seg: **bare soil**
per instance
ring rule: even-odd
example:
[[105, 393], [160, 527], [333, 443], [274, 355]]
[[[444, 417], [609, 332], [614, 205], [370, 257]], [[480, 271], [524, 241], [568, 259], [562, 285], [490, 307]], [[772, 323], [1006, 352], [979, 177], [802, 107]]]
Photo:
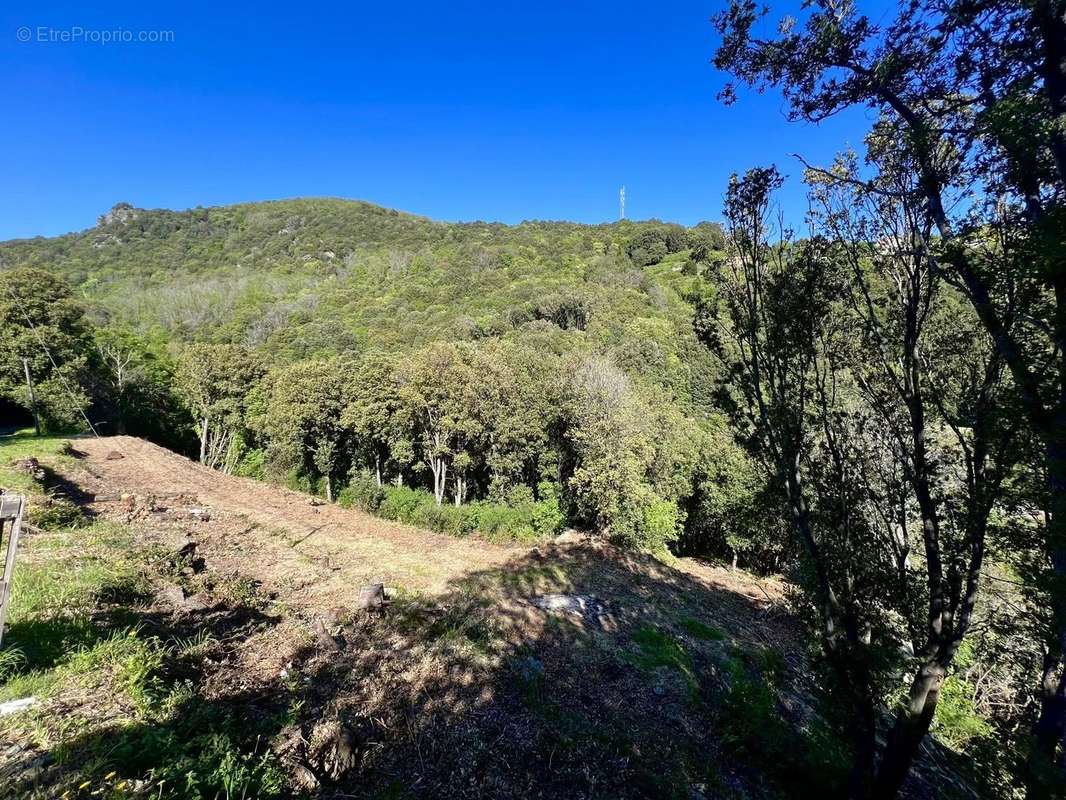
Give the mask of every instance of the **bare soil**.
[[[353, 605], [362, 586], [375, 583], [429, 595], [444, 594], [463, 578], [495, 569], [507, 569], [536, 553], [561, 555], [570, 548], [595, 546], [595, 539], [570, 536], [557, 543], [535, 547], [489, 543], [474, 537], [462, 539], [384, 520], [354, 509], [325, 504], [305, 494], [212, 470], [173, 452], [137, 438], [120, 436], [76, 439], [81, 469], [71, 478], [91, 502], [89, 507], [109, 517], [128, 521], [131, 501], [141, 507], [152, 497], [163, 511], [140, 515], [140, 522], [152, 522], [152, 518], [185, 521], [177, 526], [210, 553], [215, 570], [233, 569], [285, 592], [286, 603], [322, 608]], [[673, 559], [669, 566], [652, 561], [659, 580], [678, 572], [712, 590], [726, 590], [743, 609], [765, 616], [783, 614], [786, 586], [778, 580], [691, 559]], [[633, 592], [632, 586], [601, 587], [621, 598]], [[208, 512], [209, 520], [202, 523], [192, 515], [199, 508]], [[601, 546], [619, 560], [627, 556]]]

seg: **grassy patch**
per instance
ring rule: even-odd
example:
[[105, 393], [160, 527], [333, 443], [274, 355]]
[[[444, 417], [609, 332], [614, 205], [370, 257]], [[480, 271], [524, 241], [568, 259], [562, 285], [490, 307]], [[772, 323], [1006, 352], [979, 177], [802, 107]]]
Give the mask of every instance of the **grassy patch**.
[[33, 477], [26, 470], [15, 466], [16, 462], [23, 461], [30, 458], [35, 458], [58, 467], [70, 466], [74, 461], [69, 452], [69, 437], [50, 436], [34, 437], [31, 432], [21, 432], [12, 436], [0, 437], [0, 485], [9, 491], [27, 494], [40, 494], [43, 490], [42, 483]]
[[723, 641], [726, 637], [724, 632], [717, 628], [706, 624], [699, 620], [689, 616], [684, 616], [679, 621], [680, 626], [689, 634], [698, 639], [706, 641]]
[[728, 685], [719, 713], [719, 726], [725, 751], [740, 763], [758, 764], [763, 777], [782, 788], [782, 796], [795, 796], [794, 792], [801, 791], [804, 797], [813, 792], [835, 797], [844, 787], [850, 761], [845, 746], [817, 717], [804, 732], [798, 733], [781, 712], [778, 705], [778, 687], [784, 673], [783, 661], [779, 653], [769, 648], [759, 648], [754, 650], [735, 649], [726, 666]]
[[[284, 770], [265, 744], [287, 720], [288, 697], [279, 690], [276, 715], [249, 716], [238, 699], [216, 701], [201, 694], [205, 659], [222, 646], [208, 631], [181, 639], [150, 606], [153, 581], [165, 564], [156, 552], [141, 546], [128, 526], [85, 520], [79, 512], [21, 539], [15, 573], [9, 622], [0, 656], [0, 701], [32, 696], [46, 701], [43, 706], [0, 719], [0, 740], [21, 742], [49, 755], [47, 781], [39, 787], [16, 783], [22, 777], [15, 773], [6, 789], [29, 796], [120, 797], [147, 794], [156, 798], [289, 797]], [[58, 437], [0, 439], [0, 485], [28, 494], [33, 508], [51, 508], [44, 498], [45, 483], [13, 463], [33, 457], [47, 467], [66, 463], [66, 441]], [[254, 599], [254, 585], [234, 582], [221, 587], [226, 599], [235, 609]], [[64, 713], [55, 714], [57, 700]]]
[[632, 656], [633, 663], [648, 671], [664, 668], [675, 670], [683, 677], [691, 690], [695, 691], [698, 685], [691, 657], [680, 642], [671, 635], [655, 627], [646, 625], [638, 629], [633, 635], [633, 640], [639, 649], [638, 653]]

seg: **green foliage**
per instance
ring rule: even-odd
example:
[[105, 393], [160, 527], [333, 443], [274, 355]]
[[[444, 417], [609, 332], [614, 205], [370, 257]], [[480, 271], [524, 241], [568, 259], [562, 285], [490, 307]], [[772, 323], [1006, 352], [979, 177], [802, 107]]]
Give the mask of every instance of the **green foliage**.
[[90, 361], [93, 353], [91, 333], [82, 307], [73, 297], [69, 286], [54, 274], [43, 270], [22, 268], [8, 271], [3, 276], [4, 289], [0, 294], [0, 395], [28, 409], [32, 407], [25, 379], [24, 360], [28, 363], [34, 385], [34, 394], [43, 428], [49, 432], [86, 428], [81, 414], [89, 407]]
[[678, 252], [687, 248], [690, 242], [688, 232], [680, 226], [674, 225], [661, 225], [640, 231], [626, 246], [626, 253], [637, 268], [657, 264], [669, 254]]
[[556, 535], [562, 529], [563, 517], [556, 499], [552, 496], [536, 502], [531, 499], [514, 506], [480, 501], [460, 506], [447, 504], [437, 505], [433, 495], [425, 491], [401, 486], [377, 486], [373, 476], [363, 474], [355, 477], [351, 483], [340, 492], [337, 502], [346, 507], [356, 507], [388, 519], [428, 528], [449, 535], [464, 536], [476, 533], [490, 540], [507, 541], [534, 541]]
[[843, 789], [848, 775], [849, 753], [843, 743], [817, 719], [813, 720], [807, 730], [799, 735], [780, 711], [777, 692], [781, 676], [779, 654], [740, 652], [727, 663], [727, 689], [720, 712], [719, 724], [726, 752], [741, 762], [758, 766], [759, 771], [786, 796], [837, 796]]
[[4, 683], [11, 677], [21, 671], [25, 667], [27, 660], [22, 650], [16, 647], [7, 647], [0, 651], [0, 684]]
[[269, 751], [257, 752], [246, 744], [240, 732], [240, 722], [231, 716], [217, 712], [192, 711], [187, 721], [177, 725], [120, 735], [115, 745], [111, 762], [124, 772], [138, 772], [143, 765], [152, 765], [148, 771], [151, 781], [164, 787], [162, 796], [209, 800], [218, 797], [238, 798], [242, 797], [273, 798], [289, 796], [284, 767]]
[[189, 411], [177, 394], [175, 380], [176, 365], [170, 355], [165, 337], [157, 327], [145, 335], [119, 324], [112, 323], [93, 330], [96, 369], [92, 390], [95, 416], [104, 416], [101, 432], [127, 434], [144, 437], [181, 451], [189, 450], [195, 440]]
[[244, 348], [232, 345], [193, 344], [182, 352], [175, 377], [177, 391], [194, 419], [196, 433], [200, 441], [200, 459], [202, 463], [230, 471], [239, 457], [245, 434], [249, 410], [250, 390], [256, 385], [263, 373], [262, 367], [257, 357]]
[[694, 490], [688, 501], [684, 528], [677, 547], [679, 553], [712, 555], [741, 563], [745, 566], [769, 571], [778, 568], [787, 537], [782, 524], [784, 513], [781, 501], [768, 483], [764, 468], [736, 442], [734, 432], [721, 417], [715, 416], [705, 427], [705, 445], [693, 474]]
[[980, 715], [974, 705], [974, 687], [960, 675], [955, 674], [947, 677], [941, 686], [935, 717], [930, 729], [937, 739], [952, 748], [960, 751], [974, 740], [989, 736], [993, 730], [988, 720]]
[[[545, 536], [571, 522], [596, 528], [631, 546], [661, 549], [673, 543], [684, 523], [700, 441], [702, 408], [714, 389], [714, 368], [690, 330], [691, 309], [680, 297], [698, 277], [675, 271], [693, 240], [716, 249], [725, 243], [715, 225], [703, 224], [692, 231], [658, 222], [595, 226], [532, 222], [518, 226], [439, 224], [358, 203], [309, 199], [174, 213], [119, 206], [85, 234], [0, 245], [4, 263], [43, 265], [70, 280], [105, 324], [90, 331], [59, 281], [40, 309], [80, 333], [90, 368], [77, 382], [107, 431], [126, 431], [190, 451], [212, 466], [328, 494], [350, 470], [368, 470], [377, 484], [396, 482], [433, 491], [437, 504], [478, 505], [476, 512], [422, 511], [416, 517], [442, 530], [470, 531], [472, 514], [487, 535]], [[626, 385], [619, 397], [605, 396], [596, 414], [583, 412], [582, 362], [609, 364]], [[666, 260], [638, 270], [626, 253], [648, 247]]]
[[263, 435], [267, 444], [267, 460], [277, 470], [294, 470], [316, 482], [322, 480], [327, 498], [333, 500], [333, 483], [338, 476], [347, 473], [351, 457], [346, 428], [340, 422], [346, 403], [346, 384], [350, 365], [337, 361], [306, 361], [273, 370], [264, 380], [258, 404], [248, 424]]
[[725, 634], [719, 629], [692, 617], [685, 616], [680, 619], [679, 623], [684, 630], [696, 638], [707, 641], [719, 641], [725, 639]]
[[262, 480], [267, 477], [267, 455], [265, 450], [260, 448], [252, 448], [244, 451], [241, 456], [234, 469], [234, 474], [243, 477], [253, 478]]

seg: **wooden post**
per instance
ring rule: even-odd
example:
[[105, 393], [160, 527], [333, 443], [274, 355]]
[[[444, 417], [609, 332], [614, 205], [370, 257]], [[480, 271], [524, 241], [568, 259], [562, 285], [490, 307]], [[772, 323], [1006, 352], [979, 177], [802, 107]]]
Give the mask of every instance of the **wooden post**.
[[[0, 574], [0, 645], [2, 645], [5, 620], [10, 602], [16, 552], [21, 528], [21, 523], [24, 510], [24, 498], [18, 495], [0, 495], [0, 545], [6, 544], [6, 551], [0, 548], [0, 558], [4, 559], [0, 564], [3, 568]], [[5, 523], [8, 524], [6, 540], [3, 535]]]
[[28, 358], [23, 358], [24, 371], [28, 389], [35, 426], [35, 431], [37, 436], [41, 436], [41, 430], [36, 400], [30, 370]]

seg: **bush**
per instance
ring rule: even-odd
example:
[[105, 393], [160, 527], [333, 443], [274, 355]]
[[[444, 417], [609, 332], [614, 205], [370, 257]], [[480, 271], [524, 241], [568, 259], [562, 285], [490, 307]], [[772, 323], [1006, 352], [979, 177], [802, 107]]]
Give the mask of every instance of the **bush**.
[[960, 751], [972, 740], [988, 736], [992, 733], [992, 725], [979, 714], [973, 703], [973, 686], [958, 674], [954, 674], [947, 677], [942, 685], [931, 731], [937, 739], [956, 751]]
[[644, 546], [654, 551], [664, 550], [667, 546], [678, 538], [680, 527], [680, 512], [675, 502], [660, 499], [656, 497], [647, 504], [643, 511], [643, 532]]
[[350, 508], [355, 507], [370, 513], [378, 513], [386, 495], [385, 489], [377, 485], [376, 480], [366, 472], [359, 472], [354, 475], [350, 484], [342, 489], [338, 496], [338, 503], [343, 507]]
[[541, 500], [535, 502], [529, 494], [514, 505], [479, 501], [456, 507], [448, 503], [438, 506], [432, 494], [423, 490], [400, 486], [378, 486], [370, 475], [357, 474], [349, 485], [340, 492], [337, 502], [344, 507], [355, 507], [386, 519], [427, 528], [434, 531], [460, 537], [478, 533], [490, 540], [529, 541], [554, 536], [562, 529], [564, 518], [553, 488], [540, 487]]
[[429, 493], [402, 486], [400, 487], [390, 487], [384, 490], [384, 495], [378, 509], [380, 516], [392, 520], [413, 523], [416, 517], [419, 505], [425, 500], [434, 503], [433, 498]]
[[242, 455], [234, 470], [235, 475], [262, 480], [266, 477], [267, 472], [266, 467], [266, 452], [262, 449], [257, 448], [249, 450]]

